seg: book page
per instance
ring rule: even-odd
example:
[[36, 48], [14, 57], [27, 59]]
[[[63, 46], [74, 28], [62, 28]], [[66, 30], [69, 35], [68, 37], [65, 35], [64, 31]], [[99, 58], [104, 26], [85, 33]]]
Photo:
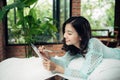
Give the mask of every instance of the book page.
[[39, 58], [43, 59], [44, 58], [41, 54], [40, 52], [35, 45], [31, 43], [31, 46]]

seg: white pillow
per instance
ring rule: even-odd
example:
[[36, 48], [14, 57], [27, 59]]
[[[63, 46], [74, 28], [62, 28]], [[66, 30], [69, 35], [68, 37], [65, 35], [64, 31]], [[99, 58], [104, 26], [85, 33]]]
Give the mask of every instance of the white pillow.
[[85, 60], [85, 58], [77, 58], [75, 59], [74, 59], [69, 63], [68, 68], [75, 69], [81, 68], [83, 63]]
[[[99, 65], [98, 66], [91, 74], [88, 78], [88, 80], [120, 80], [120, 60], [110, 59], [103, 59], [102, 63]], [[85, 60], [84, 58], [78, 58], [73, 60], [72, 60], [69, 65], [68, 68], [77, 69], [82, 67], [83, 63]]]
[[88, 80], [120, 80], [120, 60], [110, 59], [104, 59], [100, 65], [94, 70], [88, 78]]
[[48, 71], [45, 69], [44, 68], [42, 64], [42, 60], [38, 58], [34, 57], [30, 57], [32, 58], [10, 58], [5, 60], [1, 62], [0, 63], [0, 80], [43, 80], [47, 78], [53, 74], [49, 71]]

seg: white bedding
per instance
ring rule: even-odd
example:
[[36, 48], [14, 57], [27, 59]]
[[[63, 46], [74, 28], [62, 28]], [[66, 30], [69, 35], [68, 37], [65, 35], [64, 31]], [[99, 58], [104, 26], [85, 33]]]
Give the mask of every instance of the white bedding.
[[[48, 77], [52, 75], [52, 73], [44, 69], [44, 68], [41, 62], [42, 60], [40, 58], [32, 57], [30, 58], [13, 58], [7, 59], [1, 62], [0, 63], [0, 80], [43, 80]], [[120, 80], [120, 60], [106, 59], [104, 59], [102, 63], [98, 66], [88, 78], [88, 80]], [[69, 64], [68, 68], [69, 67], [76, 69], [81, 67], [84, 61], [84, 59], [83, 58], [79, 58], [74, 60]], [[81, 80], [80, 78], [79, 80]]]
[[51, 75], [52, 73], [44, 69], [44, 68], [41, 62], [42, 60], [39, 58], [31, 57], [33, 58], [13, 58], [7, 59], [4, 61], [0, 63], [0, 80], [43, 80], [47, 77]]
[[[94, 70], [88, 78], [87, 80], [120, 80], [120, 60], [110, 59], [104, 59], [100, 65]], [[81, 67], [85, 59], [83, 58], [79, 58], [74, 60], [69, 64], [68, 68], [69, 67], [75, 69], [77, 69]]]
[[89, 77], [88, 80], [120, 80], [120, 60], [108, 59], [104, 59], [101, 64], [97, 67]]

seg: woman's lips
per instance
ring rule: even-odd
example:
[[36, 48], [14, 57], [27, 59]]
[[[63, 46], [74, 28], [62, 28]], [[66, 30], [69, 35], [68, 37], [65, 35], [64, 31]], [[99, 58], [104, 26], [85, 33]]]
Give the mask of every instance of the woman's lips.
[[69, 40], [66, 40], [66, 42], [69, 42]]

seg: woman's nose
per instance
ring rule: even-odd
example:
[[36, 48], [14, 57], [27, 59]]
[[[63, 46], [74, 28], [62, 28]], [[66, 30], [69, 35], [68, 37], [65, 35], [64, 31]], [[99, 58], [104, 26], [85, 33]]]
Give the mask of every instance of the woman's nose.
[[63, 37], [66, 38], [66, 34], [64, 33]]

